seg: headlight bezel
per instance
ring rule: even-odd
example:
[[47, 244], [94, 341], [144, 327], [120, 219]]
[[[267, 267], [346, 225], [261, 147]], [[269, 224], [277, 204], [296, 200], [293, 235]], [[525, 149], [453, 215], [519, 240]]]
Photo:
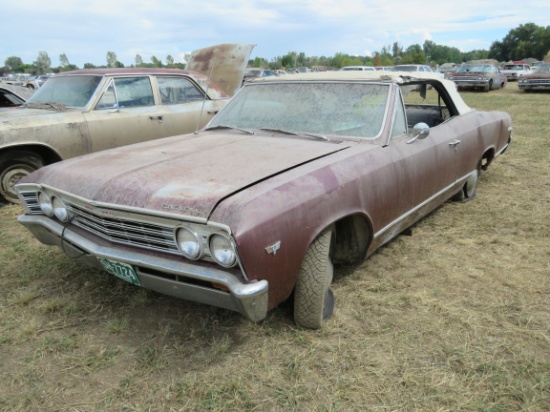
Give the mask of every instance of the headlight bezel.
[[[235, 267], [238, 262], [238, 258], [236, 250], [234, 243], [231, 238], [224, 234], [218, 233], [214, 233], [209, 236], [208, 241], [208, 245], [209, 253], [212, 259], [218, 264], [223, 267], [228, 268]], [[230, 259], [227, 261], [222, 260], [216, 252], [216, 248], [213, 246], [213, 242], [217, 239], [222, 239], [225, 243], [227, 247], [225, 249], [229, 251], [231, 255]]]
[[[183, 223], [174, 228], [173, 236], [179, 251], [183, 257], [192, 261], [202, 260], [211, 262], [225, 268], [232, 268], [239, 265], [239, 257], [235, 243], [231, 236], [227, 231], [201, 224], [187, 223]], [[182, 241], [182, 236], [187, 236], [194, 246], [194, 250], [191, 254]], [[222, 246], [216, 245], [216, 240], [221, 241]], [[222, 250], [225, 246], [225, 257], [219, 255], [224, 253]]]
[[[53, 204], [53, 198], [43, 191], [39, 191], [37, 198], [39, 207], [43, 214], [49, 217], [53, 217], [54, 215]], [[45, 200], [44, 202], [42, 201]]]
[[[70, 218], [70, 213], [65, 203], [60, 197], [54, 196], [53, 195], [52, 200], [53, 214], [58, 220], [64, 223], [68, 222]], [[58, 204], [56, 207], [56, 203]]]
[[[174, 232], [174, 238], [177, 246], [179, 250], [185, 258], [195, 261], [201, 259], [204, 255], [204, 249], [203, 242], [201, 242], [201, 237], [199, 233], [191, 227], [187, 226], [178, 226]], [[196, 248], [196, 253], [188, 253], [182, 245], [182, 241], [180, 239], [180, 234], [185, 233], [192, 236], [190, 237], [195, 240]]]

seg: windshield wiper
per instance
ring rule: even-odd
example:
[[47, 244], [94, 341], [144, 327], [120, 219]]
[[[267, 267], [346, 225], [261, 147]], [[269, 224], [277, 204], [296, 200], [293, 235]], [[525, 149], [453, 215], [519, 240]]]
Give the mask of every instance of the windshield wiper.
[[289, 135], [293, 135], [297, 136], [298, 134], [298, 133], [282, 129], [272, 128], [261, 128], [258, 130], [280, 133]]
[[282, 129], [268, 128], [262, 128], [259, 130], [275, 132], [289, 135], [313, 137], [324, 141], [328, 141], [329, 140], [326, 136], [319, 134], [307, 132], [295, 132]]
[[316, 138], [320, 140], [326, 141], [330, 140], [327, 137], [321, 134], [305, 132], [299, 134], [302, 135], [303, 135]]
[[204, 130], [224, 129], [228, 129], [235, 130], [242, 132], [246, 134], [252, 135], [256, 134], [254, 132], [249, 130], [235, 127], [224, 125], [218, 125], [210, 127], [209, 127]]

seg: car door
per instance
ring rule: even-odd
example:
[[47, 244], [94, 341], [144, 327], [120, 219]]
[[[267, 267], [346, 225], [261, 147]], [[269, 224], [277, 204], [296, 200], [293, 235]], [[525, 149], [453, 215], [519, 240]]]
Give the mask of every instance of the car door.
[[[400, 92], [396, 98], [394, 127], [399, 124], [403, 124], [398, 119], [406, 116], [406, 111], [414, 110], [418, 110], [426, 116], [426, 123], [430, 126], [429, 135], [424, 138], [414, 138], [413, 124], [407, 125], [408, 133], [398, 133], [394, 131], [391, 139], [385, 150], [392, 160], [398, 177], [400, 194], [398, 208], [402, 221], [408, 217], [414, 220], [442, 202], [446, 191], [452, 186], [457, 178], [459, 154], [456, 147], [460, 143], [456, 138], [456, 132], [452, 119], [445, 121], [443, 111], [440, 119], [437, 118], [438, 106], [403, 104]], [[429, 93], [436, 93], [433, 89]]]
[[209, 99], [191, 79], [184, 76], [167, 76], [156, 76], [156, 82], [160, 97], [160, 104], [159, 109], [162, 114], [162, 122], [159, 126], [163, 134], [168, 136], [193, 132], [205, 126], [230, 99], [214, 100]]
[[98, 151], [167, 136], [162, 129], [163, 114], [155, 103], [153, 88], [150, 77], [146, 75], [139, 76], [129, 76], [112, 78], [105, 88], [93, 111], [84, 114], [87, 121], [92, 151]]

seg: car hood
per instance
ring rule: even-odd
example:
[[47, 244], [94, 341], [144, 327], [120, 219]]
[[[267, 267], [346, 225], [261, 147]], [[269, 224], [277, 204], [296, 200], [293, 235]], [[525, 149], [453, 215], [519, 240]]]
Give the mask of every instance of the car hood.
[[524, 75], [520, 78], [525, 79], [550, 79], [550, 72], [544, 72], [540, 73], [533, 73], [525, 75]]
[[8, 121], [12, 119], [25, 118], [33, 116], [39, 116], [48, 115], [54, 113], [59, 113], [58, 111], [51, 109], [52, 110], [46, 109], [31, 109], [23, 107], [19, 107], [8, 111], [3, 111], [0, 115], [0, 122], [4, 122]]
[[244, 135], [240, 132], [210, 132], [193, 135], [176, 136], [91, 154], [48, 166], [23, 179], [22, 183], [40, 183], [72, 194], [94, 202], [114, 204], [132, 208], [143, 208], [206, 219], [221, 200], [260, 181], [313, 160], [345, 149], [354, 143], [335, 143], [278, 135]]

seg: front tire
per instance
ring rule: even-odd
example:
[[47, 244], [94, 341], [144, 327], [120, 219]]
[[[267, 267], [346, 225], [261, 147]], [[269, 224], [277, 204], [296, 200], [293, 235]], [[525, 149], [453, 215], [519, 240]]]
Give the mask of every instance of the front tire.
[[25, 151], [16, 151], [12, 152], [8, 152], [0, 155], [0, 195], [9, 202], [14, 203], [19, 203], [19, 199], [15, 190], [15, 184], [22, 178], [44, 166], [43, 159], [38, 155], [34, 153]]
[[334, 309], [334, 296], [330, 286], [333, 276], [333, 265], [330, 256], [330, 251], [332, 232], [330, 228], [322, 232], [320, 236], [315, 239], [308, 249], [301, 266], [295, 288], [294, 295], [294, 320], [300, 326], [312, 329], [319, 329], [325, 321], [331, 317]]

